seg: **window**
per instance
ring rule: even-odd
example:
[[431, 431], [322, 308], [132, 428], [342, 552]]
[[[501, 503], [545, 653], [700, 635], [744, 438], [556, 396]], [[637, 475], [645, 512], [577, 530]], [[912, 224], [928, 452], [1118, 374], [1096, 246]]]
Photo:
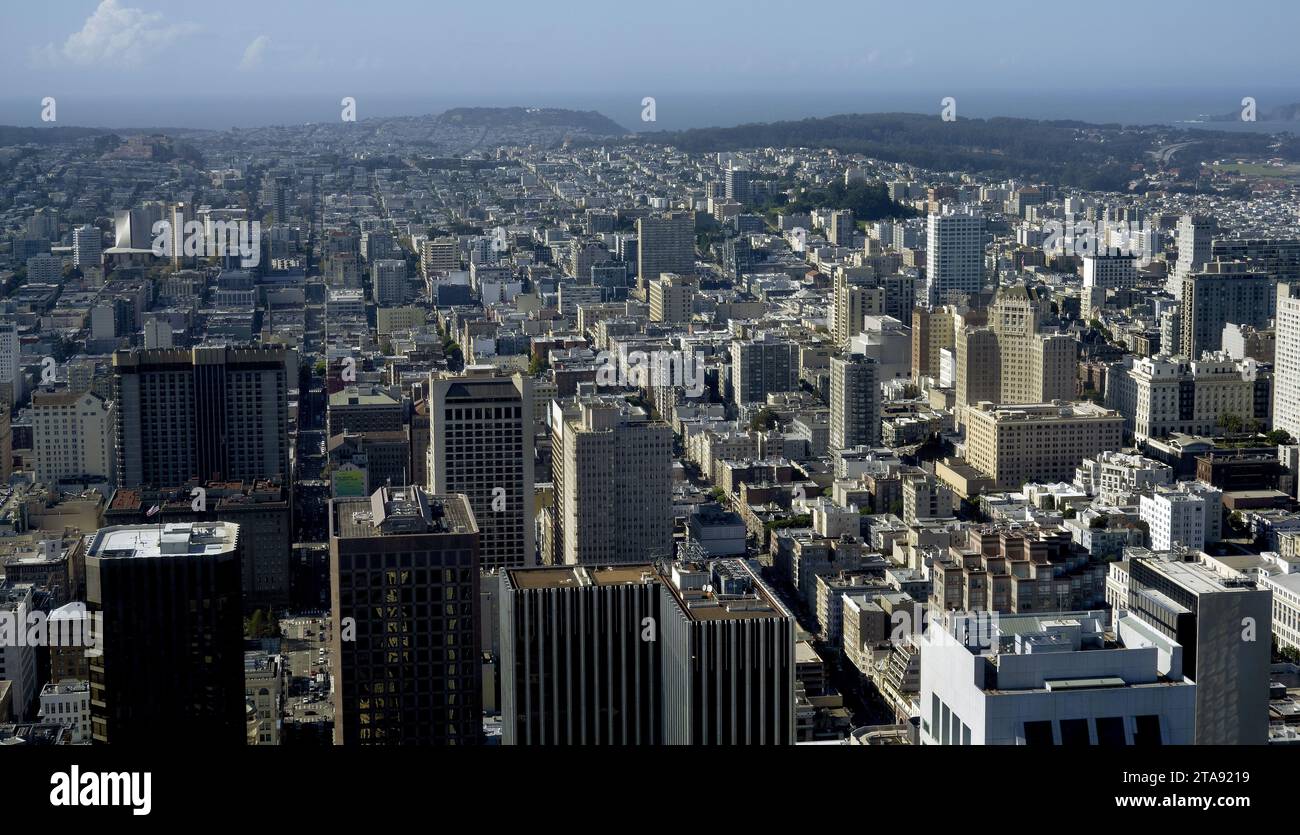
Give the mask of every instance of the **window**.
[[1051, 746], [1055, 744], [1053, 736], [1052, 724], [1050, 720], [1024, 722], [1023, 732], [1026, 746]]
[[1136, 719], [1136, 724], [1133, 743], [1136, 746], [1158, 746], [1162, 744], [1159, 715], [1138, 715]]
[[1088, 723], [1087, 719], [1069, 719], [1060, 721], [1061, 740], [1063, 746], [1088, 746], [1090, 742]]
[[1099, 746], [1123, 746], [1127, 745], [1123, 717], [1098, 717], [1096, 723], [1097, 742]]

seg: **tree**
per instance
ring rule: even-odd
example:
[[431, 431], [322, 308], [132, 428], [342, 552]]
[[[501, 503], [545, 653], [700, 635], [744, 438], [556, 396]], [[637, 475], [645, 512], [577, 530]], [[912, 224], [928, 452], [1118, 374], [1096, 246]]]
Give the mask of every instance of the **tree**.
[[1281, 429], [1274, 429], [1265, 436], [1269, 445], [1288, 445], [1294, 443], [1294, 440], [1288, 431]]
[[750, 421], [749, 427], [751, 431], [763, 431], [771, 429], [776, 426], [776, 419], [773, 410], [767, 407], [763, 407], [757, 412], [753, 416]]

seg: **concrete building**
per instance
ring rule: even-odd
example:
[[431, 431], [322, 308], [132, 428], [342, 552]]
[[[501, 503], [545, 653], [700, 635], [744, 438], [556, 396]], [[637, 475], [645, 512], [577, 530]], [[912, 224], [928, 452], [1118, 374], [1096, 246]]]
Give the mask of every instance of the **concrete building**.
[[1251, 360], [1234, 361], [1224, 353], [1212, 353], [1198, 360], [1189, 360], [1183, 356], [1137, 357], [1128, 369], [1118, 368], [1107, 376], [1106, 402], [1124, 413], [1127, 428], [1139, 443], [1173, 434], [1210, 435], [1222, 430], [1224, 419], [1235, 415], [1245, 427], [1255, 420], [1267, 421], [1267, 413], [1257, 415], [1258, 364]]
[[1168, 465], [1140, 455], [1115, 451], [1105, 451], [1094, 457], [1085, 458], [1076, 471], [1073, 483], [1105, 505], [1126, 506], [1136, 503], [1140, 494], [1149, 494], [1155, 487], [1172, 485], [1175, 480], [1174, 470]]
[[966, 294], [978, 292], [984, 283], [984, 265], [983, 218], [978, 215], [957, 213], [939, 214], [931, 213], [927, 220], [926, 258], [927, 296], [930, 304], [940, 304], [947, 300], [950, 294]]
[[90, 391], [75, 392], [51, 387], [34, 390], [32, 397], [32, 427], [36, 477], [42, 483], [53, 486], [62, 480], [72, 481], [101, 479], [108, 483], [114, 482], [116, 462], [115, 440], [116, 418], [114, 404]]
[[1083, 285], [1085, 289], [1131, 289], [1137, 283], [1136, 257], [1129, 255], [1108, 255], [1087, 255], [1083, 257]]
[[672, 273], [685, 276], [695, 275], [695, 226], [693, 212], [671, 212], [667, 216], [639, 218], [636, 223], [637, 237], [637, 260], [639, 287], [645, 292], [648, 284], [664, 273]]
[[333, 499], [330, 510], [330, 581], [333, 634], [335, 724], [334, 743], [342, 745], [473, 745], [482, 742], [482, 696], [479, 532], [468, 501], [460, 495], [435, 496], [413, 486], [395, 489], [381, 488], [368, 498]]
[[37, 719], [42, 722], [59, 724], [66, 727], [71, 744], [76, 745], [89, 743], [91, 739], [90, 686], [87, 681], [66, 680], [61, 682], [45, 684], [40, 693], [40, 708]]
[[1276, 303], [1276, 277], [1257, 269], [1249, 261], [1230, 262], [1214, 261], [1183, 277], [1179, 292], [1182, 333], [1180, 351], [1190, 357], [1199, 357], [1203, 352], [1220, 350], [1223, 328], [1228, 323], [1265, 328], [1273, 317]]
[[[29, 618], [36, 612], [35, 585], [31, 583], [18, 583], [7, 580], [0, 583], [0, 624], [4, 624], [5, 640], [0, 641], [0, 681], [9, 683], [8, 706], [13, 718], [20, 722], [29, 721], [36, 711], [41, 677], [38, 670], [38, 655], [40, 648], [25, 640], [29, 630]], [[0, 716], [8, 717], [5, 712], [0, 711]]]
[[1300, 281], [1278, 285], [1276, 301], [1276, 343], [1274, 365], [1274, 385], [1272, 419], [1273, 428], [1287, 431], [1293, 438], [1300, 439]]
[[1192, 744], [1194, 737], [1194, 712], [1198, 686], [1184, 679], [1187, 652], [1180, 644], [1134, 617], [1118, 617], [1112, 627], [1108, 610], [984, 616], [948, 612], [933, 619], [920, 640], [920, 742], [925, 745], [1134, 746]]
[[478, 526], [480, 555], [483, 568], [522, 567], [537, 564], [534, 546], [533, 411], [531, 382], [520, 373], [511, 377], [497, 376], [492, 368], [470, 366], [462, 376], [430, 379], [430, 435], [428, 468], [432, 492], [441, 495], [458, 492], [467, 496]]
[[402, 305], [407, 301], [407, 284], [406, 261], [401, 259], [381, 258], [371, 262], [372, 296], [376, 304], [382, 307]]
[[966, 460], [976, 469], [993, 479], [1001, 490], [1019, 490], [1026, 482], [1068, 481], [1085, 458], [1093, 457], [1104, 451], [1120, 449], [1122, 443], [1123, 417], [1117, 412], [1089, 403], [1056, 403], [1000, 407], [986, 402], [967, 410]]
[[769, 393], [794, 391], [798, 389], [799, 354], [797, 343], [781, 338], [771, 332], [766, 332], [753, 339], [733, 340], [730, 345], [732, 381], [732, 399], [738, 406], [748, 404], [765, 402]]
[[1225, 579], [1204, 566], [1148, 555], [1110, 564], [1110, 570], [1122, 608], [1185, 649], [1183, 674], [1196, 683], [1194, 744], [1201, 745], [1265, 744], [1268, 736], [1269, 667], [1271, 654], [1268, 627], [1271, 623], [1272, 592], [1242, 578]]
[[989, 311], [989, 326], [960, 329], [956, 336], [957, 376], [956, 384], [957, 405], [967, 406], [985, 399], [1004, 404], [1037, 403], [1072, 399], [1075, 386], [1077, 347], [1071, 336], [1041, 332], [1042, 322], [1048, 310], [1046, 297], [1024, 286], [1000, 289]]
[[1155, 487], [1149, 495], [1141, 495], [1139, 501], [1139, 516], [1149, 527], [1151, 548], [1156, 551], [1169, 551], [1181, 546], [1197, 550], [1204, 549], [1208, 544], [1218, 541], [1221, 534], [1222, 494], [1216, 488], [1197, 482], [1184, 482], [1175, 487]]
[[829, 446], [833, 449], [845, 450], [861, 446], [875, 447], [880, 445], [881, 421], [878, 364], [875, 360], [853, 355], [843, 357], [833, 356], [830, 361], [831, 370], [830, 391], [831, 397]]
[[650, 321], [683, 325], [691, 320], [692, 306], [698, 282], [694, 274], [686, 275], [665, 272], [647, 282], [649, 289]]

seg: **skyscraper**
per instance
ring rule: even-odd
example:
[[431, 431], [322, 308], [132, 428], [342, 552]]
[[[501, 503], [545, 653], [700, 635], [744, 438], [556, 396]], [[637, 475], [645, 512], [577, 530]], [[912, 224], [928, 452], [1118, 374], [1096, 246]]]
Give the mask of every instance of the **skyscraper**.
[[1294, 438], [1300, 439], [1300, 283], [1278, 284], [1276, 300], [1276, 339], [1274, 369], [1274, 387], [1272, 420], [1273, 428], [1285, 430]]
[[407, 299], [407, 286], [406, 261], [399, 259], [382, 258], [373, 261], [371, 268], [372, 294], [377, 306], [392, 306], [404, 304]]
[[1276, 300], [1276, 279], [1267, 273], [1253, 268], [1248, 262], [1220, 262], [1207, 263], [1202, 268], [1183, 276], [1181, 282], [1181, 322], [1182, 328], [1181, 351], [1191, 359], [1199, 359], [1204, 352], [1220, 350], [1224, 325], [1230, 323], [1261, 328], [1267, 327], [1274, 312]]
[[84, 270], [90, 267], [100, 267], [103, 248], [102, 243], [102, 233], [97, 227], [87, 224], [73, 230], [73, 262], [75, 266]]
[[972, 213], [933, 214], [928, 215], [926, 260], [928, 295], [930, 304], [942, 304], [949, 293], [972, 293], [981, 290], [984, 279], [983, 217]]
[[100, 619], [102, 655], [90, 657], [92, 737], [96, 743], [157, 743], [160, 733], [188, 744], [234, 746], [245, 744], [245, 717], [240, 533], [238, 525], [219, 522], [104, 527], [87, 539], [85, 563], [87, 603]]
[[877, 362], [861, 355], [831, 356], [830, 392], [831, 396], [829, 445], [831, 449], [842, 450], [860, 446], [879, 446], [881, 437], [880, 394]]
[[115, 474], [115, 404], [90, 391], [79, 392], [49, 387], [32, 392], [33, 451], [36, 459], [36, 476], [39, 481], [53, 488], [60, 479], [76, 480], [100, 478], [111, 482]]
[[1177, 229], [1178, 256], [1175, 265], [1166, 282], [1166, 291], [1177, 298], [1181, 295], [1182, 282], [1184, 278], [1199, 270], [1213, 259], [1212, 250], [1212, 239], [1217, 229], [1217, 223], [1213, 215], [1185, 214], [1180, 219]]
[[672, 472], [673, 432], [668, 424], [650, 418], [645, 411], [619, 398], [609, 398], [594, 402], [580, 400], [567, 409], [557, 401], [552, 402], [552, 421], [562, 435], [561, 449], [562, 466], [555, 468], [560, 479], [553, 482], [558, 515], [557, 530], [563, 537], [561, 554], [564, 564], [606, 564], [650, 561], [673, 555]]
[[519, 374], [509, 377], [495, 376], [491, 368], [470, 366], [465, 375], [431, 380], [429, 466], [432, 492], [441, 495], [458, 492], [468, 497], [480, 534], [480, 555], [484, 568], [521, 567], [535, 564], [534, 541], [533, 425], [531, 381]]
[[330, 579], [335, 669], [335, 743], [346, 745], [468, 745], [482, 742], [482, 696], [478, 530], [467, 500], [462, 496], [431, 496], [417, 486], [398, 488], [382, 487], [368, 498], [334, 499], [330, 511]]
[[118, 351], [113, 358], [118, 484], [126, 486], [175, 486], [194, 480], [288, 478], [289, 472], [287, 353], [283, 348], [206, 345], [188, 349], [155, 349]]
[[694, 217], [692, 212], [671, 212], [664, 217], [646, 217], [637, 220], [638, 246], [637, 250], [639, 286], [644, 293], [650, 282], [658, 279], [662, 273], [672, 273], [688, 276], [695, 275], [695, 236]]
[[769, 393], [791, 391], [798, 388], [798, 345], [771, 332], [766, 332], [750, 340], [733, 340], [730, 345], [733, 401], [738, 405], [764, 402]]
[[587, 744], [662, 744], [662, 666], [657, 627], [663, 591], [660, 576], [652, 564], [548, 567], [500, 572], [500, 615], [503, 742], [508, 745]]

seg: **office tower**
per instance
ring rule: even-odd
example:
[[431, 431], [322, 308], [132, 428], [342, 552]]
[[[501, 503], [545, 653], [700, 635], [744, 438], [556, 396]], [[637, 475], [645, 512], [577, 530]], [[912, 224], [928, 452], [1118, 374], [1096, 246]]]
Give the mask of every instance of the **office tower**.
[[380, 306], [394, 306], [404, 304], [407, 299], [407, 286], [406, 261], [398, 259], [379, 259], [373, 261], [371, 266], [372, 293], [376, 304]]
[[502, 738], [505, 745], [654, 745], [663, 743], [663, 679], [658, 627], [663, 592], [661, 578], [652, 564], [531, 568], [500, 572], [499, 622], [501, 645]]
[[581, 283], [585, 284], [591, 282], [592, 268], [597, 265], [609, 261], [611, 257], [607, 249], [602, 245], [575, 237], [569, 240], [568, 264], [569, 270], [569, 275], [573, 276]]
[[330, 395], [328, 406], [327, 423], [328, 435], [333, 436], [348, 431], [353, 433], [370, 432], [399, 432], [404, 426], [402, 403], [379, 385], [350, 385]]
[[668, 216], [641, 218], [637, 220], [637, 244], [638, 287], [645, 291], [650, 281], [657, 279], [663, 272], [689, 276], [695, 275], [695, 229], [693, 212], [671, 212]]
[[1083, 287], [1089, 289], [1125, 289], [1134, 287], [1137, 280], [1136, 257], [1129, 255], [1088, 255], [1083, 257]]
[[119, 249], [152, 250], [155, 237], [153, 226], [156, 221], [162, 220], [161, 212], [154, 209], [142, 207], [133, 209], [117, 211], [115, 215], [114, 234], [115, 234], [114, 247]]
[[401, 260], [401, 249], [391, 231], [375, 229], [363, 232], [361, 236], [359, 247], [360, 253], [367, 261], [373, 263], [380, 260], [397, 259]]
[[291, 182], [289, 177], [285, 176], [263, 176], [259, 198], [264, 216], [269, 214], [272, 224], [286, 224], [289, 219], [289, 212], [294, 199], [291, 192]]
[[950, 612], [934, 617], [920, 636], [920, 741], [922, 745], [1132, 746], [1192, 744], [1194, 733], [1192, 711], [1200, 687], [1184, 680], [1188, 650], [1134, 617], [1120, 615], [1113, 624], [1107, 610], [1038, 612], [989, 618], [978, 613]]
[[1272, 238], [1235, 237], [1214, 239], [1211, 244], [1211, 261], [1246, 261], [1254, 268], [1262, 270], [1282, 282], [1293, 283], [1300, 282], [1300, 238]]
[[1295, 439], [1300, 439], [1300, 281], [1278, 285], [1276, 303], [1276, 338], [1274, 364], [1274, 384], [1272, 422], [1273, 428], [1287, 431]]
[[12, 321], [0, 321], [0, 405], [12, 406], [23, 399], [23, 378], [20, 372], [21, 364], [21, 348], [20, 337], [17, 322]]
[[1124, 418], [1117, 412], [1089, 403], [1058, 403], [1005, 406], [984, 403], [967, 409], [965, 415], [967, 430], [966, 456], [968, 463], [995, 481], [999, 490], [1020, 490], [1026, 482], [1046, 483], [1069, 480], [1083, 460], [1105, 451], [1121, 449]]
[[[195, 252], [196, 247], [191, 246], [189, 255], [185, 246], [187, 235], [187, 224], [195, 220], [192, 204], [181, 202], [166, 203], [163, 211], [164, 219], [169, 225], [165, 231], [170, 249], [169, 256], [173, 267], [178, 268], [195, 265], [195, 254], [206, 254], [209, 241], [206, 237], [198, 242], [201, 249]], [[211, 242], [212, 246], [225, 246], [227, 242], [223, 237], [219, 245], [214, 238]]]
[[83, 270], [92, 267], [100, 267], [103, 249], [102, 242], [102, 233], [97, 227], [88, 224], [77, 228], [73, 231], [73, 264]]
[[1192, 214], [1185, 214], [1180, 218], [1177, 228], [1177, 240], [1178, 254], [1174, 267], [1166, 281], [1166, 292], [1177, 298], [1181, 296], [1183, 279], [1200, 270], [1213, 259], [1212, 246], [1212, 239], [1217, 230], [1217, 222], [1213, 216]]
[[1179, 356], [1141, 357], [1134, 360], [1130, 368], [1117, 367], [1107, 375], [1107, 402], [1124, 412], [1126, 427], [1140, 443], [1174, 433], [1202, 435], [1221, 431], [1229, 417], [1236, 416], [1244, 427], [1257, 420], [1266, 422], [1268, 414], [1257, 410], [1256, 389], [1259, 378], [1257, 364], [1252, 360], [1235, 361], [1222, 352], [1215, 352], [1195, 361]]
[[88, 539], [85, 560], [88, 608], [101, 618], [102, 655], [90, 657], [92, 737], [96, 743], [158, 744], [168, 740], [185, 740], [187, 744], [242, 746], [246, 739], [241, 591], [241, 545], [238, 525], [219, 523], [112, 526], [101, 529]]
[[1228, 323], [1266, 328], [1274, 313], [1276, 301], [1276, 279], [1266, 273], [1254, 270], [1245, 262], [1210, 262], [1201, 269], [1183, 277], [1181, 284], [1182, 353], [1193, 359], [1199, 359], [1203, 352], [1220, 350], [1223, 327]]
[[740, 168], [728, 168], [725, 173], [724, 190], [724, 195], [727, 201], [735, 201], [743, 204], [752, 202], [754, 197], [753, 190], [754, 172], [748, 169]]
[[1041, 324], [1047, 308], [1046, 299], [1027, 287], [1001, 288], [989, 310], [989, 326], [980, 328], [960, 328], [956, 336], [957, 405], [972, 405], [983, 400], [1005, 404], [1038, 403], [1073, 399], [1076, 371], [1076, 344], [1069, 335], [1041, 332]]
[[730, 345], [732, 374], [733, 400], [737, 405], [765, 402], [769, 393], [792, 391], [798, 389], [798, 345], [794, 342], [783, 339], [770, 332], [766, 332], [760, 336], [749, 340], [733, 340]]
[[196, 480], [287, 478], [289, 471], [287, 352], [283, 348], [206, 345], [188, 349], [118, 350], [113, 359], [118, 484], [124, 486], [173, 486]]
[[1268, 739], [1270, 643], [1272, 592], [1244, 578], [1226, 579], [1201, 564], [1166, 560], [1153, 555], [1137, 557], [1111, 565], [1110, 581], [1116, 581], [1123, 608], [1154, 630], [1183, 646], [1183, 674], [1195, 683], [1195, 745], [1263, 745]]
[[27, 259], [26, 264], [27, 282], [33, 284], [42, 284], [57, 283], [62, 279], [63, 261], [62, 256], [50, 254], [38, 254]]
[[368, 498], [333, 499], [330, 504], [330, 580], [335, 668], [334, 700], [335, 708], [334, 743], [347, 745], [470, 745], [482, 742], [482, 697], [479, 530], [468, 502], [462, 495], [429, 495], [420, 487], [381, 488]]
[[794, 645], [795, 619], [749, 563], [733, 558], [706, 563], [678, 561], [663, 573], [660, 613], [656, 626], [663, 667], [664, 742], [671, 745], [789, 745], [795, 743], [794, 689]]
[[431, 380], [429, 468], [433, 493], [440, 494], [458, 493], [467, 495], [479, 530], [481, 563], [485, 569], [535, 565], [534, 541], [533, 412], [531, 381], [518, 373], [512, 377], [494, 376], [491, 368], [470, 366], [465, 375]]
[[644, 562], [673, 556], [672, 473], [673, 430], [665, 423], [650, 418], [645, 411], [619, 399], [603, 399], [596, 402], [580, 400], [566, 410], [557, 400], [552, 403], [552, 420], [562, 421], [561, 480], [553, 484], [563, 518], [559, 522], [562, 539], [562, 560], [566, 565]]
[[953, 315], [947, 307], [929, 308], [917, 307], [912, 309], [912, 356], [913, 378], [918, 381], [924, 377], [938, 378], [940, 367], [940, 351], [946, 348], [952, 351], [955, 347], [955, 331]]
[[649, 293], [650, 321], [677, 324], [689, 323], [692, 315], [692, 306], [698, 281], [694, 275], [680, 275], [672, 273], [662, 273], [656, 278], [648, 281]]
[[882, 315], [885, 305], [885, 288], [871, 285], [868, 279], [851, 276], [844, 270], [835, 276], [832, 294], [833, 313], [832, 318], [832, 336], [836, 345], [842, 349], [847, 349], [850, 340], [864, 330], [864, 320], [867, 315]]
[[60, 480], [74, 481], [102, 479], [111, 483], [115, 478], [116, 453], [114, 444], [115, 432], [115, 404], [92, 392], [49, 387], [34, 391], [32, 397], [33, 450], [37, 480], [53, 489]]
[[834, 246], [847, 247], [852, 245], [856, 227], [855, 227], [853, 210], [836, 210], [831, 212], [827, 222], [827, 234], [829, 242]]
[[875, 360], [855, 355], [830, 357], [830, 425], [829, 444], [832, 449], [851, 449], [858, 446], [879, 446], [881, 436], [880, 395], [878, 375], [879, 364]]
[[459, 268], [459, 252], [457, 239], [449, 237], [440, 237], [424, 241], [421, 245], [421, 270], [426, 277], [433, 273], [442, 272], [449, 272]]
[[929, 304], [942, 304], [951, 293], [961, 294], [979, 292], [984, 282], [983, 218], [975, 214], [933, 214], [928, 215], [927, 227], [926, 270]]
[[1139, 496], [1139, 516], [1149, 527], [1151, 548], [1155, 551], [1171, 551], [1179, 546], [1199, 550], [1219, 540], [1221, 533], [1222, 493], [1212, 486], [1197, 482], [1183, 482], [1176, 486], [1156, 486], [1150, 493]]

